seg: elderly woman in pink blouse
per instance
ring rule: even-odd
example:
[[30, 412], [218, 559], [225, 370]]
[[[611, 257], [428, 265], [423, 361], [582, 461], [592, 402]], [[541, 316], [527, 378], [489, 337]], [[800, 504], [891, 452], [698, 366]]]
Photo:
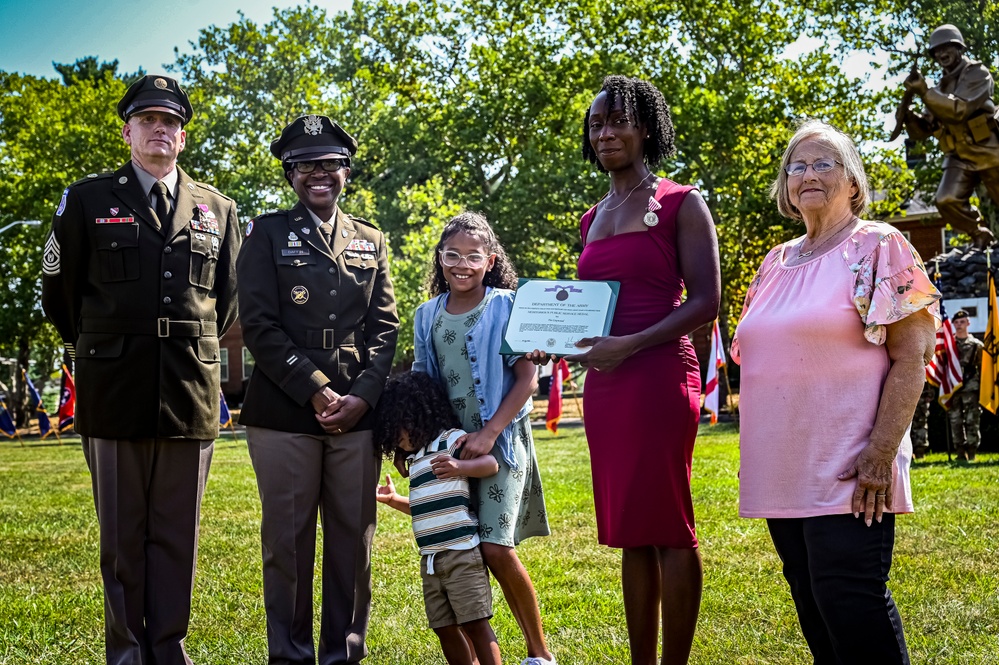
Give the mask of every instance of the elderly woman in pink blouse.
[[782, 215], [803, 221], [806, 234], [771, 249], [751, 284], [733, 344], [732, 355], [741, 368], [740, 515], [766, 519], [814, 664], [909, 663], [900, 617], [887, 585], [894, 541], [894, 516], [913, 511], [909, 477], [911, 446], [908, 428], [924, 382], [924, 367], [932, 355], [940, 298], [915, 250], [893, 226], [861, 219], [869, 201], [869, 188], [860, 156], [852, 140], [829, 124], [809, 120], [798, 129], [782, 157], [781, 170], [771, 192]]

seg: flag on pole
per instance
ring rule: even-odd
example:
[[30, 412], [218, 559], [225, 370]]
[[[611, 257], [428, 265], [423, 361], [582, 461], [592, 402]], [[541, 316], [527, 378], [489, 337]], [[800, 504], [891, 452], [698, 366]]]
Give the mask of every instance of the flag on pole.
[[567, 362], [563, 359], [559, 359], [558, 363], [553, 368], [549, 393], [549, 397], [546, 415], [546, 428], [557, 435], [558, 422], [561, 419], [562, 411], [563, 382], [569, 379], [569, 368]]
[[988, 316], [980, 376], [980, 405], [995, 415], [999, 406], [999, 303], [997, 299], [995, 280], [995, 274], [989, 273]]
[[963, 375], [956, 347], [956, 342], [952, 325], [945, 311], [944, 304], [941, 300], [940, 309], [942, 322], [936, 333], [936, 341], [934, 355], [930, 362], [926, 367], [926, 380], [935, 386], [939, 387], [938, 401], [945, 410], [949, 410], [949, 404], [954, 394], [961, 386], [963, 382]]
[[722, 369], [726, 363], [719, 325], [716, 318], [713, 326], [711, 342], [711, 350], [708, 364], [704, 394], [704, 409], [711, 414], [710, 421], [711, 425], [717, 424], [718, 417], [720, 392], [719, 377]]
[[29, 393], [29, 408], [33, 408], [38, 419], [40, 436], [45, 437], [51, 430], [51, 425], [49, 417], [42, 401], [40, 395], [23, 368], [22, 374], [26, 382]]
[[17, 429], [10, 413], [8, 410], [4, 401], [0, 400], [0, 431], [10, 438], [14, 438], [17, 433]]
[[74, 424], [75, 416], [75, 403], [76, 397], [75, 384], [73, 378], [66, 365], [62, 364], [62, 388], [58, 411], [59, 431], [64, 431], [69, 428]]
[[231, 414], [228, 407], [223, 393], [220, 388], [220, 413], [219, 422], [221, 427], [224, 428], [231, 424]]

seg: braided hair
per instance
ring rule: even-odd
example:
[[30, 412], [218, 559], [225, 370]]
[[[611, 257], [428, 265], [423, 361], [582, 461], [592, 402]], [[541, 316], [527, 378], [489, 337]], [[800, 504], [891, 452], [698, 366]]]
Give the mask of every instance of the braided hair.
[[433, 298], [449, 291], [449, 286], [445, 278], [440, 261], [440, 253], [448, 239], [460, 232], [464, 232], [480, 241], [487, 252], [496, 255], [494, 265], [484, 276], [483, 285], [513, 290], [517, 288], [517, 273], [503, 247], [484, 215], [477, 212], [465, 211], [452, 218], [444, 227], [441, 237], [434, 250], [433, 265], [429, 274], [426, 287]]
[[414, 446], [421, 447], [437, 437], [445, 430], [461, 426], [451, 407], [450, 401], [441, 384], [426, 373], [409, 371], [389, 378], [376, 406], [373, 438], [377, 450], [387, 457], [391, 457], [396, 452], [402, 433], [406, 433]]
[[[643, 144], [643, 157], [646, 164], [651, 168], [657, 167], [663, 159], [675, 155], [675, 132], [669, 108], [661, 92], [652, 84], [644, 80], [617, 75], [610, 75], [603, 80], [601, 92], [607, 92], [604, 113], [608, 114], [619, 100], [623, 109], [636, 125], [640, 123], [647, 129], [648, 135]], [[590, 142], [589, 133], [589, 121], [590, 111], [588, 107], [584, 119], [582, 133], [582, 155], [602, 172], [606, 172], [599, 160]]]

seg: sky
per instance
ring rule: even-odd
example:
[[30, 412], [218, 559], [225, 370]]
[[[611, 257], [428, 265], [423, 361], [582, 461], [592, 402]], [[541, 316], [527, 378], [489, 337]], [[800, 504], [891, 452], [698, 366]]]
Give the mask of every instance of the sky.
[[0, 70], [51, 78], [59, 77], [51, 63], [72, 63], [83, 57], [96, 56], [99, 61], [119, 60], [119, 72], [134, 72], [141, 68], [150, 73], [165, 73], [165, 65], [175, 62], [174, 47], [187, 54], [194, 50], [189, 43], [196, 40], [201, 29], [211, 25], [226, 26], [239, 20], [238, 11], [257, 23], [268, 23], [273, 15], [273, 7], [284, 8], [305, 4], [322, 7], [331, 13], [349, 8], [350, 0], [200, 0], [170, 0], [158, 2], [144, 2], [133, 0], [0, 0]]

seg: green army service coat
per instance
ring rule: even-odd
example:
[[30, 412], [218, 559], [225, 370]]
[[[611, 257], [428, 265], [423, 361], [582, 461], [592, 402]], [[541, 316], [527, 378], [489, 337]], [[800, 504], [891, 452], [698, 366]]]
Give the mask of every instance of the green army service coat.
[[155, 217], [130, 161], [114, 173], [93, 174], [67, 187], [54, 217], [43, 260], [42, 306], [76, 361], [77, 399], [75, 429], [83, 435], [105, 438], [187, 438], [209, 440], [218, 437], [220, 398], [219, 338], [237, 318], [235, 262], [242, 238], [234, 202], [210, 186], [193, 181], [179, 166], [175, 208], [169, 228], [158, 230]]
[[[296, 207], [261, 216], [247, 224], [247, 233], [237, 264], [243, 338], [255, 362], [239, 420], [241, 424], [288, 432], [324, 435], [309, 399], [328, 384], [335, 393], [357, 395], [373, 408], [379, 399], [394, 358], [399, 323], [388, 265], [386, 242], [382, 232], [367, 222], [337, 210], [330, 247], [322, 237], [306, 207], [300, 202]], [[354, 432], [372, 428], [373, 417], [370, 409], [354, 428]]]

